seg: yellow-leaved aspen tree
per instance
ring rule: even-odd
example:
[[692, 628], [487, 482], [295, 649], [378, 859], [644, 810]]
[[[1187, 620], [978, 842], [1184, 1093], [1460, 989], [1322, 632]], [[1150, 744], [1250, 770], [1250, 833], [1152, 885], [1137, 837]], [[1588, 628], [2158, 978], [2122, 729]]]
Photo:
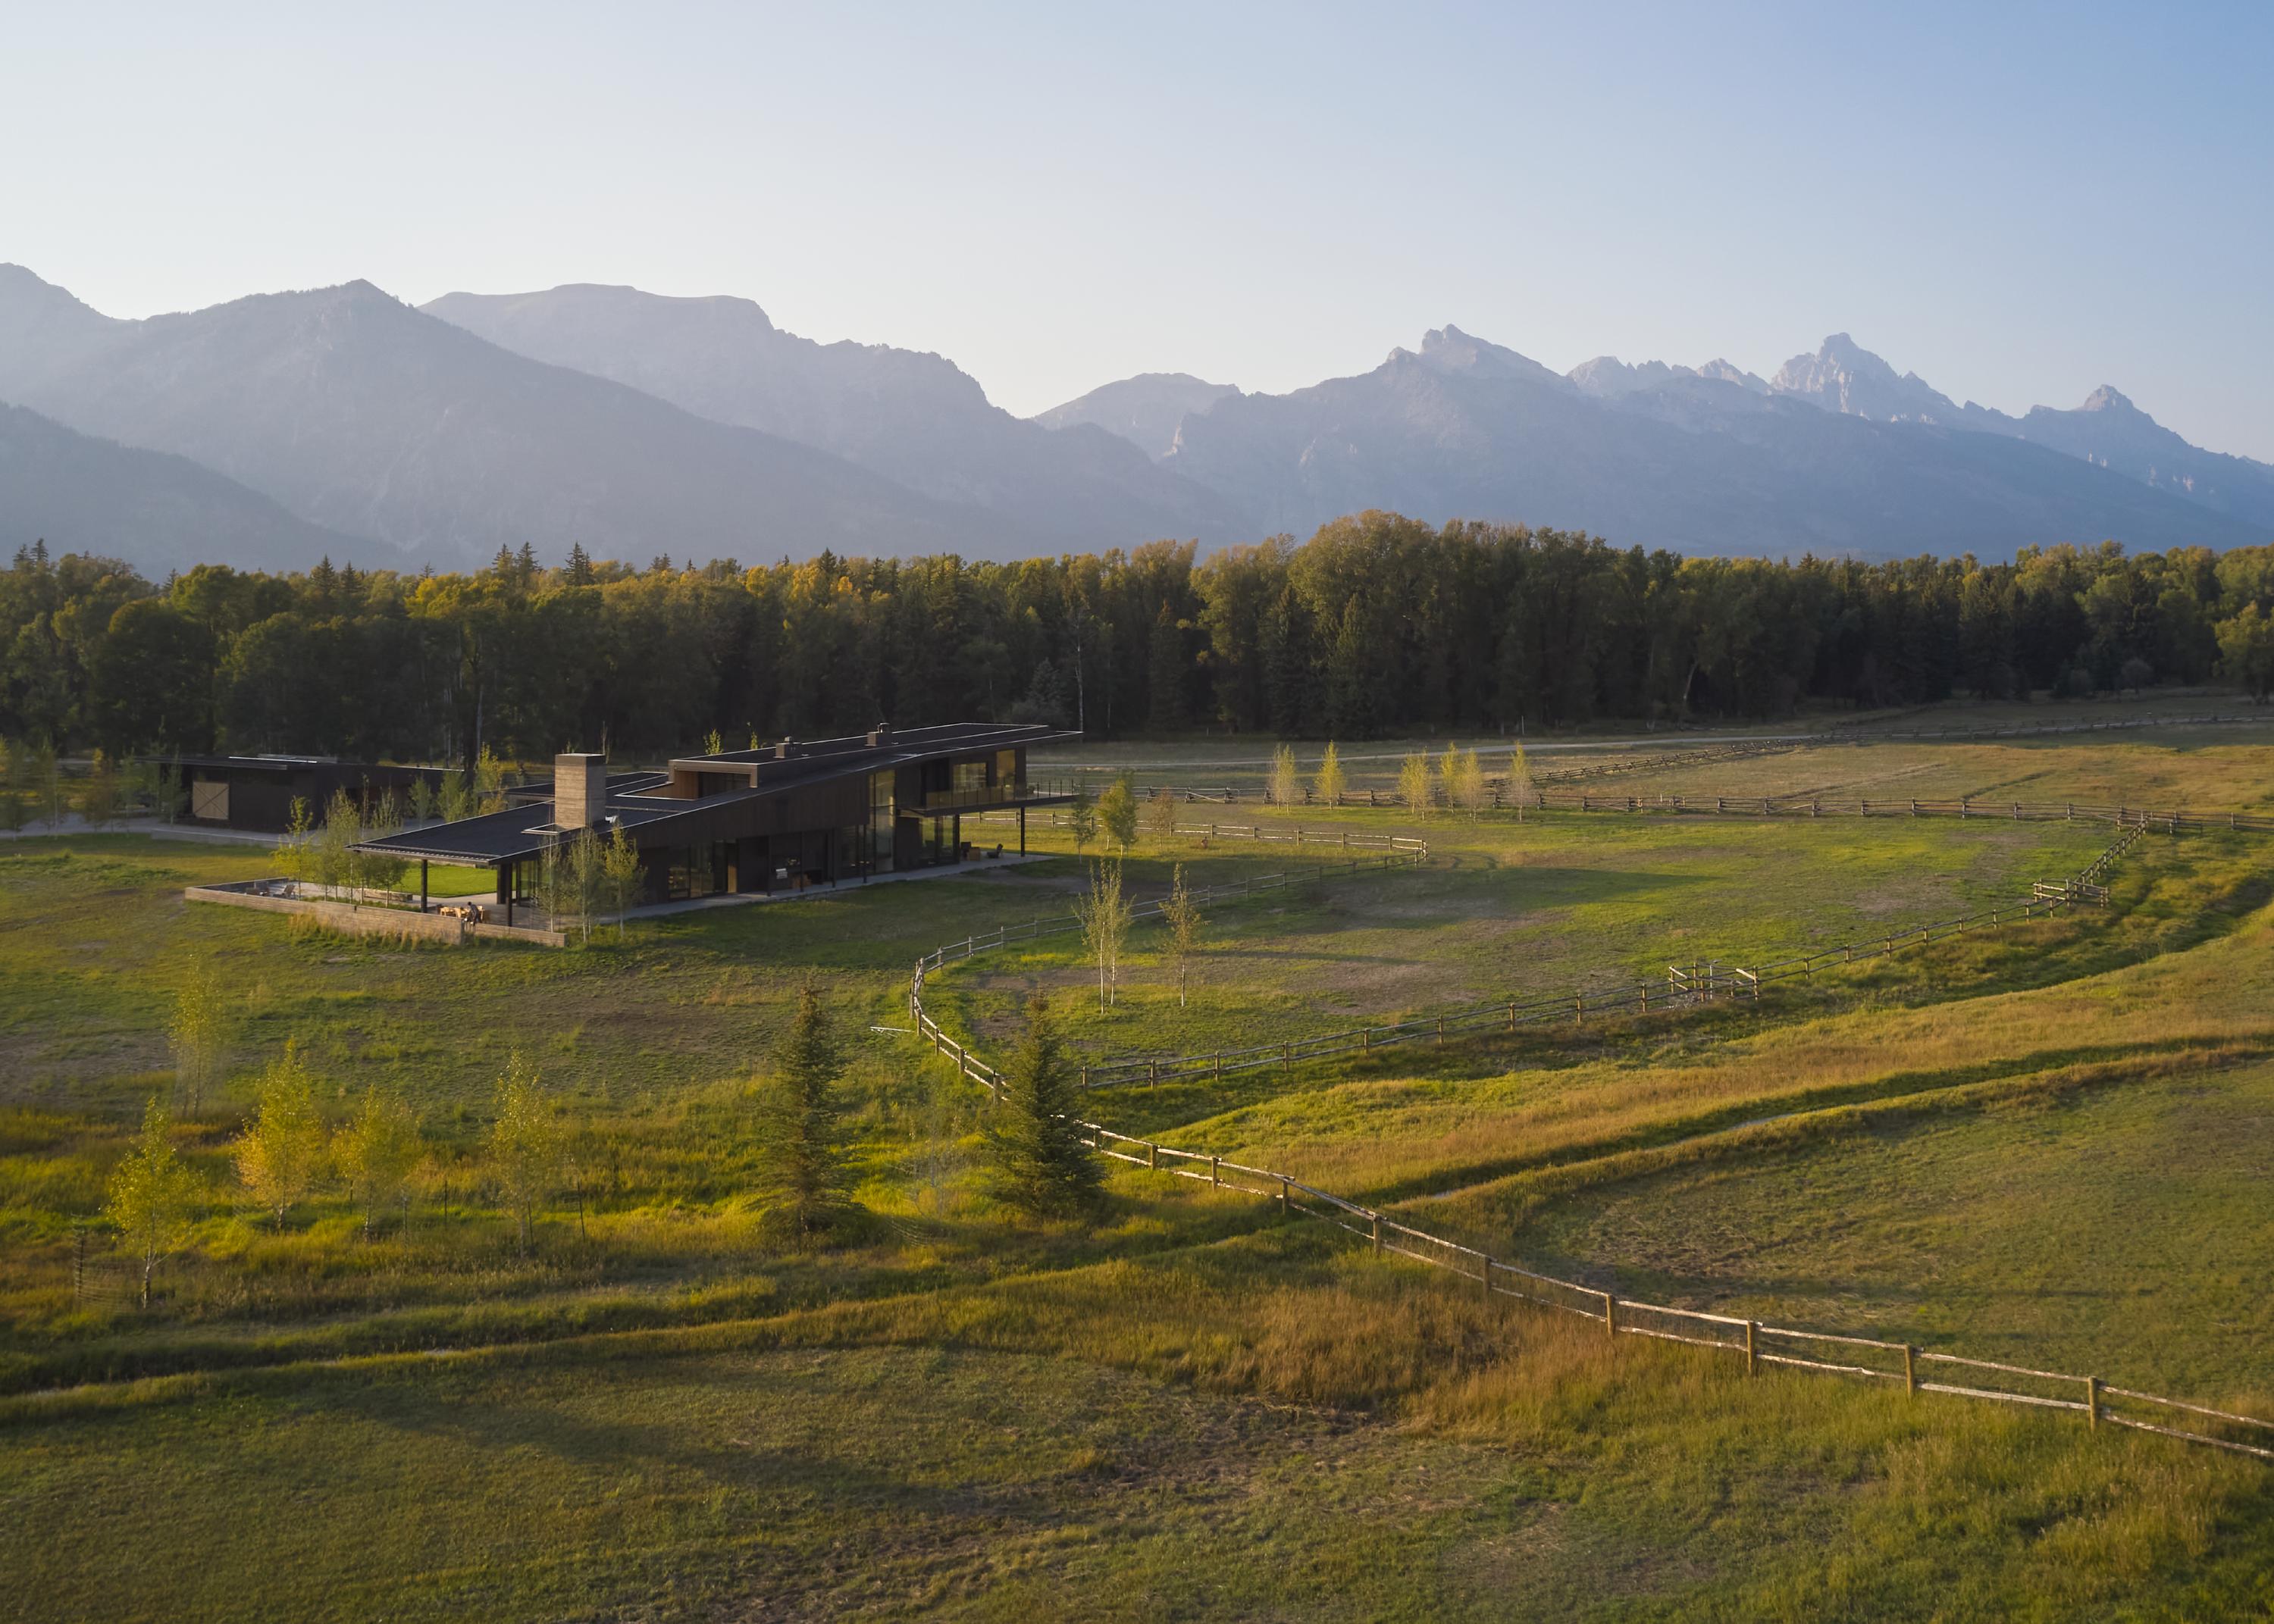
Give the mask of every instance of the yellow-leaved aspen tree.
[[233, 1157], [242, 1184], [258, 1206], [272, 1213], [281, 1230], [290, 1208], [310, 1194], [321, 1171], [325, 1136], [315, 1108], [313, 1079], [296, 1041], [288, 1040], [283, 1054], [263, 1074], [257, 1086], [255, 1110], [233, 1144]]
[[600, 855], [600, 869], [608, 907], [616, 915], [620, 941], [624, 937], [626, 916], [641, 894], [644, 874], [638, 850], [625, 827], [618, 823]]
[[550, 1103], [540, 1090], [538, 1075], [516, 1050], [497, 1083], [493, 1119], [486, 1144], [487, 1167], [504, 1204], [514, 1217], [520, 1247], [525, 1254], [531, 1246], [536, 1214], [558, 1188], [564, 1152], [562, 1135]]
[[1525, 748], [1520, 738], [1512, 745], [1508, 774], [1508, 783], [1510, 797], [1518, 811], [1520, 823], [1527, 802], [1532, 799], [1533, 792]]
[[228, 1032], [226, 1008], [218, 980], [208, 968], [192, 977], [177, 996], [168, 1034], [175, 1065], [179, 1097], [185, 1115], [194, 1118], [200, 1111], [207, 1092], [219, 1082], [225, 1062]]
[[1301, 801], [1302, 791], [1293, 749], [1290, 744], [1282, 743], [1275, 749], [1269, 783], [1269, 796], [1272, 804], [1282, 807], [1296, 805]]
[[1404, 756], [1400, 767], [1398, 793], [1401, 800], [1416, 816], [1426, 816], [1433, 808], [1432, 775], [1429, 759], [1425, 754], [1416, 752]]
[[107, 1185], [103, 1216], [117, 1230], [141, 1267], [139, 1302], [147, 1308], [155, 1265], [185, 1242], [200, 1188], [194, 1175], [180, 1163], [170, 1140], [171, 1119], [154, 1094], [147, 1103], [142, 1127], [133, 1149], [115, 1169]]
[[1169, 934], [1169, 946], [1175, 974], [1180, 1008], [1186, 1005], [1191, 966], [1198, 950], [1203, 921], [1199, 904], [1186, 882], [1184, 866], [1178, 863], [1173, 870], [1171, 891], [1163, 905], [1162, 918]]
[[1345, 778], [1339, 760], [1337, 744], [1329, 741], [1314, 779], [1314, 792], [1321, 803], [1331, 808], [1338, 805], [1345, 788]]
[[424, 1151], [415, 1116], [408, 1106], [397, 1096], [375, 1086], [366, 1088], [352, 1116], [335, 1132], [332, 1147], [333, 1162], [346, 1184], [351, 1199], [363, 1208], [362, 1232], [369, 1239], [377, 1211], [400, 1198]]
[[1127, 773], [1117, 777], [1097, 801], [1097, 821], [1104, 834], [1125, 856], [1135, 842], [1138, 830], [1139, 810], [1133, 781]]
[[1457, 773], [1457, 802], [1473, 822], [1480, 815], [1486, 802], [1485, 778], [1477, 750], [1471, 748], [1462, 753]]
[[1086, 945], [1097, 967], [1100, 1013], [1106, 1012], [1118, 993], [1118, 957], [1131, 921], [1132, 909], [1124, 890], [1121, 863], [1118, 861], [1103, 861], [1091, 865], [1089, 890], [1075, 898], [1075, 909]]

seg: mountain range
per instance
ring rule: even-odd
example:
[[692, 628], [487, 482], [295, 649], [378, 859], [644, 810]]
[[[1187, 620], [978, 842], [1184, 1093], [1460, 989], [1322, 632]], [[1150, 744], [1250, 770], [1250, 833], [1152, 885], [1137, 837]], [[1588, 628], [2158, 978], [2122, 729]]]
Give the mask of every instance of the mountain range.
[[580, 543], [595, 556], [767, 559], [817, 553], [1009, 558], [1188, 537], [1209, 545], [1294, 532], [1363, 508], [1582, 528], [1625, 542], [1720, 554], [2007, 553], [2022, 544], [2116, 538], [2140, 549], [2274, 541], [2274, 466], [2197, 449], [2107, 387], [2072, 412], [2039, 407], [2020, 418], [1950, 399], [1838, 335], [1765, 380], [1722, 360], [1695, 367], [1597, 357], [1564, 374], [1449, 325], [1367, 372], [1272, 396], [1174, 372], [1122, 379], [1029, 420], [1005, 412], [947, 358], [883, 345], [820, 343], [781, 330], [749, 299], [669, 297], [588, 283], [520, 295], [450, 294], [414, 309], [361, 281], [132, 321], [109, 318], [19, 267], [0, 268], [0, 544], [108, 553], [157, 574], [199, 559], [275, 568], [347, 557], [364, 566], [461, 568], [527, 542], [549, 559]]

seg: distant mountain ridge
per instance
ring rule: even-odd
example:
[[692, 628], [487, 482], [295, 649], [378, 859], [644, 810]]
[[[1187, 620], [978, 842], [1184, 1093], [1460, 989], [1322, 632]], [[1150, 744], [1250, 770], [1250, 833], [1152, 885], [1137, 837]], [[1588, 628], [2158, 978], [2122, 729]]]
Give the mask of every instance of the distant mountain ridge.
[[80, 434], [23, 408], [0, 405], [0, 559], [43, 539], [53, 553], [77, 553], [128, 559], [153, 578], [222, 559], [241, 568], [285, 571], [306, 569], [323, 558], [364, 565], [389, 562], [388, 548], [298, 519], [268, 499], [187, 459]]
[[1183, 419], [1164, 464], [1248, 506], [1264, 530], [1301, 533], [1350, 510], [1378, 505], [1425, 519], [1489, 518], [1589, 530], [1618, 540], [1683, 551], [1765, 555], [1812, 552], [1881, 557], [1928, 550], [2004, 554], [2022, 545], [2116, 538], [2137, 547], [2244, 545], [2274, 538], [2274, 511], [2245, 500], [2211, 503], [2070, 452], [2046, 436], [1984, 432], [1943, 398], [1841, 337], [1767, 382], [1721, 360], [1696, 369], [1598, 357], [1565, 375], [1450, 326], [1426, 334], [1419, 350], [1396, 350], [1374, 371], [1278, 395], [1228, 395]]
[[642, 559], [945, 553], [998, 560], [1188, 538], [1210, 545], [1293, 532], [1371, 507], [1424, 518], [1521, 521], [1695, 553], [2007, 554], [2021, 545], [2115, 538], [2138, 549], [2274, 542], [2274, 467], [2194, 447], [2108, 387], [2072, 412], [2038, 407], [2020, 418], [1951, 399], [1839, 334], [1764, 379], [1720, 358], [1697, 366], [1596, 357], [1562, 375], [1513, 350], [1448, 324], [1366, 372], [1271, 396], [1181, 373], [1141, 373], [1023, 421], [991, 405], [978, 383], [941, 356], [880, 345], [817, 342], [783, 331], [746, 298], [672, 298], [587, 283], [514, 296], [448, 295], [418, 311], [361, 282], [132, 321], [109, 318], [21, 267], [0, 266], [0, 401], [27, 410], [0, 423], [0, 528], [40, 527], [59, 548], [82, 536], [155, 573], [187, 560], [304, 564], [312, 547], [368, 564], [465, 568], [506, 547]]
[[447, 294], [421, 308], [514, 353], [623, 382], [709, 419], [747, 426], [831, 452], [937, 500], [971, 505], [1002, 516], [1013, 531], [1047, 549], [1119, 546], [1154, 537], [1206, 533], [1213, 541], [1237, 533], [1241, 517], [1214, 494], [1160, 467], [1103, 429], [1076, 422], [1057, 428], [1020, 419], [990, 403], [978, 383], [942, 357], [879, 345], [818, 342], [779, 330], [757, 304], [743, 298], [669, 298], [629, 288], [578, 284], [521, 295]]
[[631, 387], [511, 354], [359, 282], [313, 291], [255, 296], [200, 312], [129, 321], [73, 313], [49, 291], [26, 301], [21, 276], [1, 287], [0, 396], [85, 432], [189, 458], [267, 495], [304, 520], [388, 545], [400, 564], [461, 567], [525, 542], [556, 555], [576, 542], [613, 555], [754, 556], [835, 549], [1001, 552], [1002, 527], [975, 509], [956, 509], [810, 447], [692, 415]]

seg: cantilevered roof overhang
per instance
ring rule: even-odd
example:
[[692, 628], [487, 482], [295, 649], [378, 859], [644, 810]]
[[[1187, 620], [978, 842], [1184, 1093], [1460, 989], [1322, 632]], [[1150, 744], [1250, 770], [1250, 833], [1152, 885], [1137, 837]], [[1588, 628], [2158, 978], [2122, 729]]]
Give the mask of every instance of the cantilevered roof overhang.
[[[751, 776], [751, 785], [696, 796], [671, 793], [672, 775], [651, 773], [614, 774], [608, 779], [601, 833], [616, 828], [666, 838], [670, 823], [835, 779], [983, 751], [1029, 746], [1074, 736], [1050, 727], [960, 724], [814, 741], [787, 741], [782, 747], [673, 759], [673, 769], [695, 774]], [[549, 797], [439, 826], [404, 831], [359, 844], [355, 849], [448, 865], [489, 867], [539, 857], [563, 833], [552, 824]], [[1022, 785], [1008, 794], [998, 790], [968, 804], [930, 804], [900, 808], [906, 816], [948, 816], [962, 811], [1003, 809], [1064, 801], [1065, 795], [1028, 793]]]

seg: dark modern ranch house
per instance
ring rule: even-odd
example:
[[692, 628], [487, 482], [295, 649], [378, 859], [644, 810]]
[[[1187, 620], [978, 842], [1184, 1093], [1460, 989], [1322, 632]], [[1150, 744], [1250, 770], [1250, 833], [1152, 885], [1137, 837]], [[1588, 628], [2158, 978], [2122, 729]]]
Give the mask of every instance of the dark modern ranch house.
[[840, 883], [957, 862], [966, 855], [962, 816], [997, 808], [1019, 810], [1019, 844], [1024, 846], [1024, 808], [1066, 799], [1036, 792], [1027, 779], [1027, 748], [1058, 734], [1048, 727], [960, 724], [900, 730], [882, 726], [862, 736], [802, 741], [786, 740], [768, 748], [673, 759], [663, 771], [609, 775], [600, 755], [558, 756], [553, 782], [511, 791], [516, 803], [501, 811], [389, 835], [361, 848], [399, 855], [420, 865], [422, 904], [427, 864], [494, 868], [496, 904], [508, 910], [532, 895], [546, 851], [589, 829], [605, 839], [621, 828], [641, 850], [648, 903]]

